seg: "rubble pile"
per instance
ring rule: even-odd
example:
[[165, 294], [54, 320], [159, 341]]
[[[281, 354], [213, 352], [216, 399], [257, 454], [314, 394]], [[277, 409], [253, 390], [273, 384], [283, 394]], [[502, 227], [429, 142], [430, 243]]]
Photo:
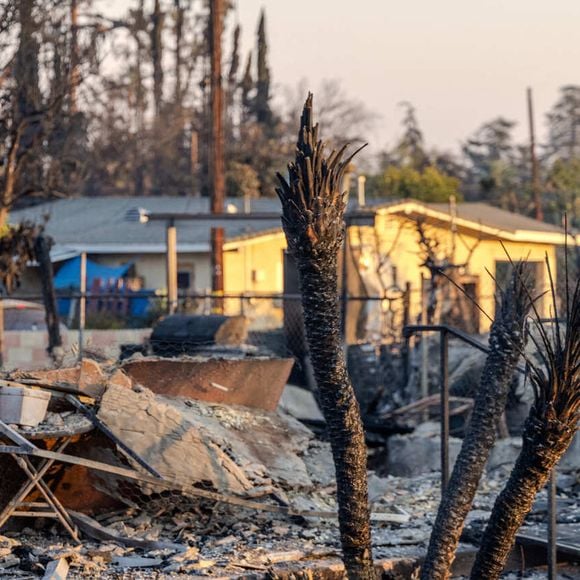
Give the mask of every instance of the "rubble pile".
[[[328, 443], [318, 439], [307, 427], [282, 409], [276, 412], [156, 394], [129, 378], [116, 365], [86, 360], [71, 369], [12, 373], [8, 379], [52, 391], [54, 399], [42, 425], [18, 430], [25, 438], [40, 438], [44, 430], [59, 434], [75, 433], [74, 454], [112, 466], [112, 473], [59, 464], [53, 475], [56, 491], [81, 533], [82, 543], [78, 546], [55, 520], [12, 518], [0, 535], [0, 577], [21, 578], [121, 578], [205, 577], [214, 578], [296, 578], [301, 577], [342, 578], [333, 464]], [[424, 555], [440, 498], [438, 425], [426, 423], [412, 434], [390, 437], [384, 478], [373, 472], [369, 477], [374, 556], [388, 578], [410, 578]], [[481, 484], [463, 536], [460, 555], [473, 551], [519, 449], [516, 439], [500, 440]], [[577, 461], [568, 457], [560, 470], [558, 479], [559, 525], [580, 532], [580, 479]], [[547, 496], [544, 490], [521, 533], [545, 538]], [[283, 408], [297, 407], [303, 416], [314, 399], [287, 395]], [[84, 490], [95, 488], [80, 501], [65, 493], [67, 487]], [[143, 477], [129, 480], [114, 473], [115, 468], [132, 470]], [[90, 414], [69, 405], [71, 394], [91, 408]], [[97, 492], [117, 502], [106, 508]], [[164, 485], [156, 485], [152, 473], [158, 473]], [[461, 440], [452, 440], [452, 452]]]
[[[56, 525], [42, 530], [25, 529], [17, 532], [5, 532], [0, 540], [1, 572], [12, 577], [35, 577], [42, 574], [48, 563], [63, 558], [69, 562], [71, 577], [118, 577], [123, 572], [141, 570], [170, 575], [183, 575], [217, 578], [263, 578], [274, 569], [281, 579], [286, 571], [319, 566], [329, 569], [340, 565], [337, 522], [332, 520], [316, 518], [296, 518], [248, 510], [226, 505], [203, 502], [185, 512], [177, 504], [156, 505], [156, 513], [129, 508], [94, 517], [112, 537], [125, 538], [116, 542], [85, 540], [79, 547], [65, 541]], [[404, 524], [373, 523], [374, 554], [377, 560], [413, 563], [424, 553], [440, 497], [439, 478], [435, 473], [412, 478], [370, 476], [370, 490], [374, 511], [386, 510], [396, 506], [410, 515], [409, 522]], [[475, 535], [488, 517], [496, 495], [505, 481], [505, 469], [500, 467], [482, 481], [466, 530], [466, 536]], [[571, 500], [562, 517], [580, 524], [578, 509], [580, 480], [566, 490]], [[546, 496], [543, 491], [524, 531], [538, 527], [534, 521], [545, 517]], [[324, 495], [324, 505], [334, 505], [333, 491], [329, 488], [312, 497], [314, 504]], [[122, 545], [131, 539], [151, 542], [150, 547], [144, 549]], [[460, 548], [464, 551], [470, 547], [467, 542]]]

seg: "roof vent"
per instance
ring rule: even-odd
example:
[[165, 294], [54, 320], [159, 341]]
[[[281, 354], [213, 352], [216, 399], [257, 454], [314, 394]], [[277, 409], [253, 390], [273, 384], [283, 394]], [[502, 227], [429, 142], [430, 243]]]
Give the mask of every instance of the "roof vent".
[[149, 211], [143, 208], [133, 207], [135, 208], [128, 209], [125, 215], [125, 221], [130, 222], [137, 222], [143, 224], [148, 222], [150, 213]]

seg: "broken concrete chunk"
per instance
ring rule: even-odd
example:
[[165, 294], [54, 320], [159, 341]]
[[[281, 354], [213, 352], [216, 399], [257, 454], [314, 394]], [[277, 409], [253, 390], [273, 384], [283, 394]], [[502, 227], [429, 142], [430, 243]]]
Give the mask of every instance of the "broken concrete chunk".
[[522, 445], [522, 441], [521, 437], [509, 437], [502, 439], [498, 439], [491, 451], [486, 466], [487, 470], [493, 470], [503, 466], [512, 467], [514, 464], [521, 451]]
[[163, 560], [159, 559], [142, 557], [136, 556], [132, 556], [128, 557], [118, 557], [114, 559], [112, 563], [115, 567], [124, 569], [129, 568], [148, 568], [159, 567], [163, 564]]
[[107, 381], [107, 377], [97, 362], [90, 359], [83, 359], [80, 364], [73, 367], [48, 370], [31, 371], [31, 372], [18, 371], [11, 373], [10, 377], [15, 380], [36, 381], [43, 386], [66, 390], [70, 392], [75, 392], [95, 398], [99, 398], [103, 393], [106, 387]]
[[120, 369], [115, 369], [109, 377], [107, 381], [107, 385], [110, 386], [114, 385], [130, 389], [132, 386], [132, 381], [129, 376], [128, 376]]
[[[395, 435], [389, 438], [388, 445], [388, 474], [404, 477], [413, 477], [421, 474], [441, 471], [441, 438], [437, 436], [418, 436], [413, 433], [409, 435]], [[451, 469], [460, 450], [462, 441], [452, 436], [449, 440], [449, 459]]]
[[279, 404], [279, 409], [288, 413], [298, 419], [306, 419], [320, 421], [325, 421], [313, 393], [303, 388], [288, 384], [284, 389]]
[[52, 561], [47, 565], [43, 578], [43, 580], [64, 580], [68, 577], [69, 569], [69, 565], [66, 559], [60, 557], [60, 559]]
[[202, 483], [220, 492], [243, 494], [266, 480], [278, 486], [292, 488], [311, 488], [313, 484], [303, 457], [313, 440], [313, 433], [293, 418], [261, 410], [164, 397], [142, 388], [139, 392], [112, 385], [103, 396], [98, 417], [111, 429], [113, 433], [167, 479], [181, 484]]
[[20, 565], [20, 559], [16, 556], [12, 554], [9, 555], [4, 557], [0, 559], [0, 569], [6, 569], [15, 567]]

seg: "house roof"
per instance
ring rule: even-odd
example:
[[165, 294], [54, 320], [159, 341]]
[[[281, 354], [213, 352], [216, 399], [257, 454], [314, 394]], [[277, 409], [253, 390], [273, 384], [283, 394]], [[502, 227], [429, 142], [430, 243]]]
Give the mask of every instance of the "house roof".
[[[53, 260], [66, 259], [79, 252], [98, 253], [159, 253], [165, 251], [165, 238], [166, 224], [162, 221], [151, 221], [145, 224], [128, 220], [126, 216], [128, 211], [142, 208], [152, 213], [209, 213], [209, 200], [204, 198], [155, 197], [85, 197], [59, 200], [12, 212], [10, 222], [17, 223], [26, 219], [41, 222], [44, 216], [48, 217], [46, 231], [55, 241]], [[176, 221], [178, 249], [183, 252], [209, 252], [210, 227], [224, 227], [227, 241], [233, 244], [256, 236], [281, 230], [280, 220], [255, 220], [249, 219], [238, 221]], [[278, 199], [259, 199], [252, 201], [252, 212], [268, 212], [281, 211]], [[243, 209], [242, 199], [226, 200], [241, 213]]]
[[449, 204], [445, 203], [425, 203], [415, 200], [406, 199], [384, 203], [379, 203], [374, 206], [379, 213], [392, 214], [404, 214], [414, 218], [424, 217], [441, 225], [448, 224], [454, 219], [458, 227], [474, 231], [483, 237], [494, 238], [518, 242], [557, 244], [563, 244], [565, 240], [565, 233], [563, 228], [508, 211], [480, 202], [462, 202], [457, 204], [455, 219], [452, 217]]
[[[142, 208], [152, 213], [209, 213], [209, 202], [206, 198], [159, 197], [85, 197], [59, 200], [12, 212], [10, 219], [13, 224], [27, 219], [39, 222], [48, 215], [46, 231], [56, 241], [51, 255], [54, 261], [65, 260], [83, 251], [94, 254], [161, 253], [165, 251], [165, 222], [152, 220], [145, 224], [128, 220], [126, 216], [128, 211]], [[523, 242], [562, 244], [565, 236], [561, 228], [479, 202], [457, 203], [456, 225], [471, 230], [484, 237]], [[281, 220], [252, 220], [250, 213], [247, 219], [223, 222], [217, 221], [176, 221], [178, 250], [182, 252], [208, 252], [210, 226], [224, 227], [226, 235], [226, 249], [260, 236], [281, 234]], [[386, 214], [400, 214], [415, 218], [422, 216], [446, 228], [452, 218], [448, 204], [424, 203], [414, 200], [373, 200], [367, 208]], [[281, 212], [278, 199], [252, 199], [251, 212], [276, 213]], [[226, 203], [236, 208], [239, 213], [243, 213], [243, 200], [229, 198]]]

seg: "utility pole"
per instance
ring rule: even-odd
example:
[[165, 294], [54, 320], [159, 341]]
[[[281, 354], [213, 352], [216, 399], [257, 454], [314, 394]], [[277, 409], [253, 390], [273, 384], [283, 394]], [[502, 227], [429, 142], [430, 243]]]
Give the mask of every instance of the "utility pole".
[[79, 83], [79, 60], [78, 33], [78, 4], [77, 0], [71, 0], [70, 8], [71, 42], [71, 53], [69, 99], [70, 114], [76, 114], [78, 110], [78, 103], [77, 90]]
[[[211, 199], [211, 213], [224, 213], [224, 192], [225, 188], [224, 167], [224, 138], [223, 115], [223, 94], [221, 64], [221, 41], [223, 25], [224, 5], [224, 0], [210, 0], [210, 15], [209, 38], [211, 69], [211, 80], [210, 84], [211, 94], [211, 118], [209, 168], [209, 187]], [[220, 227], [211, 228], [212, 292], [218, 295], [223, 294], [224, 288], [223, 261], [224, 229]], [[218, 312], [223, 311], [223, 300], [215, 300], [214, 309]]]
[[535, 218], [541, 222], [544, 218], [541, 200], [540, 181], [538, 162], [536, 154], [535, 145], [534, 116], [533, 111], [532, 88], [527, 88], [527, 101], [530, 137], [530, 151], [532, 175], [532, 189], [535, 211]]

